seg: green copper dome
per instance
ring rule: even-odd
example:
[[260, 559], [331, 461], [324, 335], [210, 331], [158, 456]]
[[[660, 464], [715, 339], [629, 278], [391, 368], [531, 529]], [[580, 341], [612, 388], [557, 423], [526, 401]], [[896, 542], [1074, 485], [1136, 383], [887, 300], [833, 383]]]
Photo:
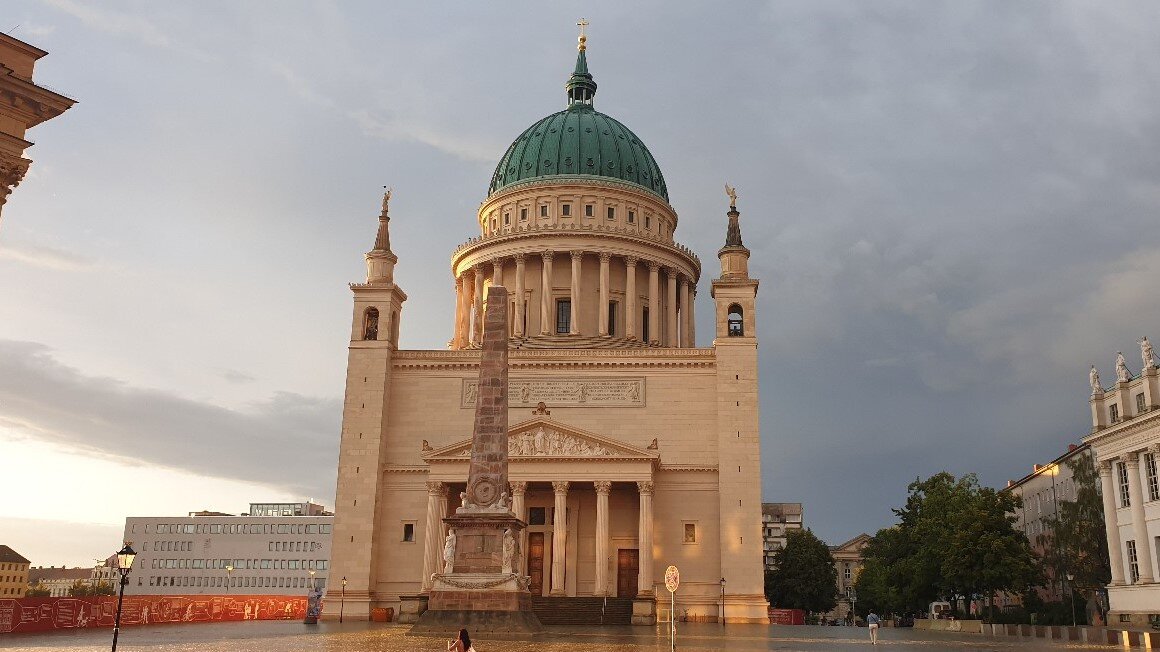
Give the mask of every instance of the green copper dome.
[[633, 132], [616, 120], [594, 109], [592, 103], [596, 85], [587, 69], [585, 51], [581, 48], [575, 69], [567, 84], [569, 106], [564, 110], [541, 119], [525, 130], [509, 147], [495, 169], [489, 189], [489, 195], [517, 183], [553, 177], [596, 177], [625, 182], [641, 187], [668, 201], [667, 187], [657, 163], [647, 148]]

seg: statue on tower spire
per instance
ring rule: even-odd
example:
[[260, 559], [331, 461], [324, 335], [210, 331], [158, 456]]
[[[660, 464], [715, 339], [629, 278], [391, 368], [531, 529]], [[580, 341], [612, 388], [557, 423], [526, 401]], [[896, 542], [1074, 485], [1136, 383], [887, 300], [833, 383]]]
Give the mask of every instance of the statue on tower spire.
[[379, 217], [379, 225], [375, 242], [374, 251], [379, 251], [391, 253], [389, 231], [389, 203], [393, 190], [383, 185], [384, 191], [381, 213]]

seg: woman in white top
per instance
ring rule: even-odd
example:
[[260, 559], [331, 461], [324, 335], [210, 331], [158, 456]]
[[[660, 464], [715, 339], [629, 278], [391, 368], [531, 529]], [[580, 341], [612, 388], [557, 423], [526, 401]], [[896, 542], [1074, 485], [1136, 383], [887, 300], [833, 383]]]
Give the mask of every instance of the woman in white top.
[[469, 635], [467, 629], [461, 629], [457, 638], [449, 642], [447, 648], [448, 652], [475, 652]]

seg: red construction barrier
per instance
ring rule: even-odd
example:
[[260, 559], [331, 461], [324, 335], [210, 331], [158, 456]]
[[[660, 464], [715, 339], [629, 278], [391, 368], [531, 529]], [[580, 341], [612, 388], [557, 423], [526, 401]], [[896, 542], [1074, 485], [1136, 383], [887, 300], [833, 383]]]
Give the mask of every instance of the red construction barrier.
[[804, 625], [805, 619], [805, 611], [798, 609], [780, 609], [770, 608], [769, 613], [770, 623], [780, 625]]
[[[121, 626], [149, 624], [259, 620], [302, 620], [306, 615], [307, 600], [305, 596], [239, 595], [148, 595], [144, 596], [125, 596], [121, 619]], [[93, 597], [53, 597], [0, 599], [0, 633], [47, 631], [72, 628], [113, 627], [117, 602], [117, 596], [97, 596]]]

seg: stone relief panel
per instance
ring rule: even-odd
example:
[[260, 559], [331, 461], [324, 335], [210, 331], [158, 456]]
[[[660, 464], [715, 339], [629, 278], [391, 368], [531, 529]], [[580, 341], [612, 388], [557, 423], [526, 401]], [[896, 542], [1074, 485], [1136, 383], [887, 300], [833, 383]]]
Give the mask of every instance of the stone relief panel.
[[[508, 457], [564, 456], [585, 457], [610, 456], [615, 455], [619, 452], [598, 443], [579, 438], [569, 433], [562, 433], [553, 429], [541, 426], [524, 432], [510, 434], [508, 440]], [[465, 457], [470, 457], [470, 447], [459, 454]]]
[[[509, 407], [535, 407], [542, 401], [549, 407], [564, 406], [609, 407], [643, 407], [645, 403], [645, 377], [635, 378], [574, 378], [510, 379], [508, 387]], [[474, 379], [462, 379], [461, 408], [474, 408], [478, 392], [478, 381]]]

